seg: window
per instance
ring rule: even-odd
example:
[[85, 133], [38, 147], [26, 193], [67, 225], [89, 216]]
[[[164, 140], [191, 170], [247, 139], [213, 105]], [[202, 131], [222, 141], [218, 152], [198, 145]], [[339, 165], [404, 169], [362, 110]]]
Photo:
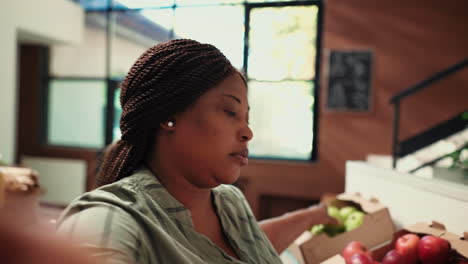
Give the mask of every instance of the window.
[[49, 81], [48, 114], [48, 122], [47, 126], [48, 136], [48, 143], [52, 145], [63, 146], [87, 147], [92, 148], [99, 148], [104, 145], [104, 127], [105, 123], [106, 83], [102, 80], [72, 79], [53, 79]]
[[83, 44], [75, 46], [58, 46], [52, 47], [49, 84], [47, 94], [48, 105], [46, 142], [51, 145], [93, 148], [100, 148], [120, 137], [119, 120], [121, 111], [119, 103], [119, 85], [134, 62], [146, 49], [156, 44], [175, 38], [190, 38], [217, 46], [231, 61], [234, 66], [244, 72], [248, 80], [249, 90], [248, 94], [251, 108], [251, 126], [255, 134], [250, 146], [251, 157], [296, 160], [316, 160], [316, 150], [318, 77], [318, 64], [320, 52], [320, 27], [322, 1], [318, 0], [301, 1], [235, 0], [158, 0], [79, 0], [80, 4], [86, 9], [86, 26]]
[[313, 128], [314, 122], [313, 110], [314, 104], [315, 68], [318, 7], [314, 5], [304, 6], [289, 6], [286, 2], [284, 6], [268, 6], [254, 7], [250, 8], [248, 40], [249, 52], [247, 60], [247, 75], [249, 82], [249, 101], [251, 105], [252, 129], [256, 134], [250, 146], [254, 156], [303, 160], [310, 160], [313, 149]]

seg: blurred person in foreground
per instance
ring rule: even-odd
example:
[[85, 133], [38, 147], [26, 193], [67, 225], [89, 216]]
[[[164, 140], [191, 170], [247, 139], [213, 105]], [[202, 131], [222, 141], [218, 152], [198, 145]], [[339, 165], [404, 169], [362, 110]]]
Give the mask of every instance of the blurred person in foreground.
[[241, 191], [232, 185], [239, 178], [241, 170], [248, 162], [248, 143], [254, 135], [249, 126], [249, 110], [246, 81], [243, 76], [216, 47], [185, 38], [160, 44], [149, 49], [136, 61], [123, 82], [120, 100], [123, 111], [120, 122], [122, 137], [108, 150], [97, 178], [98, 188], [81, 196], [70, 205], [59, 220], [59, 231], [77, 238], [97, 256], [105, 257], [111, 263], [282, 263], [278, 255], [303, 232], [315, 224], [335, 222], [327, 214], [325, 206], [321, 205], [309, 207], [258, 223]]
[[56, 263], [79, 264], [97, 264], [102, 263], [98, 258], [92, 257], [90, 252], [85, 252], [85, 249], [79, 248], [70, 241], [66, 239], [54, 236], [54, 233], [47, 233], [39, 229], [39, 226], [34, 226], [38, 229], [26, 228], [15, 223], [2, 218], [0, 221], [0, 263], [5, 264], [47, 264]]
[[0, 166], [0, 263], [5, 264], [42, 264], [51, 263], [86, 264], [99, 263], [89, 257], [89, 253], [82, 252], [84, 249], [77, 248], [69, 239], [59, 238], [54, 232], [55, 229], [52, 224], [46, 222], [39, 216], [39, 198], [42, 191], [39, 185], [38, 176], [37, 172], [28, 168]]

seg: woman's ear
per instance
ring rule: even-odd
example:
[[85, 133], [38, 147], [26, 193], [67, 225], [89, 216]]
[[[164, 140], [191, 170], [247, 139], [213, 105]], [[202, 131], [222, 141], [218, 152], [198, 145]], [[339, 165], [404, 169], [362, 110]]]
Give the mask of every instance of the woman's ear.
[[170, 131], [176, 130], [175, 129], [176, 124], [175, 119], [168, 119], [168, 120], [160, 124], [160, 127], [165, 130]]

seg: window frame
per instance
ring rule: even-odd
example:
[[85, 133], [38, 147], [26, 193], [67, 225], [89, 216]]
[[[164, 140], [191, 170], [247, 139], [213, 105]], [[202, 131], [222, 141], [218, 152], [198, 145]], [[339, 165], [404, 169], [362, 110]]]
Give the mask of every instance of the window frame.
[[320, 70], [320, 65], [322, 49], [323, 5], [323, 1], [319, 0], [312, 0], [310, 1], [296, 1], [276, 2], [254, 3], [245, 3], [245, 19], [244, 52], [244, 56], [243, 71], [248, 82], [250, 79], [247, 73], [248, 71], [249, 36], [250, 28], [250, 12], [255, 8], [277, 7], [296, 6], [303, 6], [308, 5], [317, 6], [318, 10], [317, 17], [317, 28], [316, 47], [315, 70], [315, 77], [311, 81], [314, 87], [313, 91], [314, 103], [313, 107], [312, 134], [313, 134], [312, 141], [312, 149], [309, 160], [304, 160], [281, 157], [273, 157], [251, 156], [256, 159], [276, 161], [312, 162], [316, 162], [318, 159], [318, 122], [319, 110]]

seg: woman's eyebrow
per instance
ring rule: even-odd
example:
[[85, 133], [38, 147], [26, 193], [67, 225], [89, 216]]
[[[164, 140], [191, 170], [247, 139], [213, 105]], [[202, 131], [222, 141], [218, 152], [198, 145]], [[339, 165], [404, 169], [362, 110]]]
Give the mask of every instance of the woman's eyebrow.
[[222, 94], [222, 95], [233, 99], [239, 103], [240, 105], [241, 101], [241, 100], [235, 96], [230, 94]]
[[[222, 94], [222, 95], [232, 99], [236, 101], [240, 104], [241, 104], [241, 100], [235, 96], [230, 94]], [[250, 110], [250, 106], [248, 106], [248, 110]]]

